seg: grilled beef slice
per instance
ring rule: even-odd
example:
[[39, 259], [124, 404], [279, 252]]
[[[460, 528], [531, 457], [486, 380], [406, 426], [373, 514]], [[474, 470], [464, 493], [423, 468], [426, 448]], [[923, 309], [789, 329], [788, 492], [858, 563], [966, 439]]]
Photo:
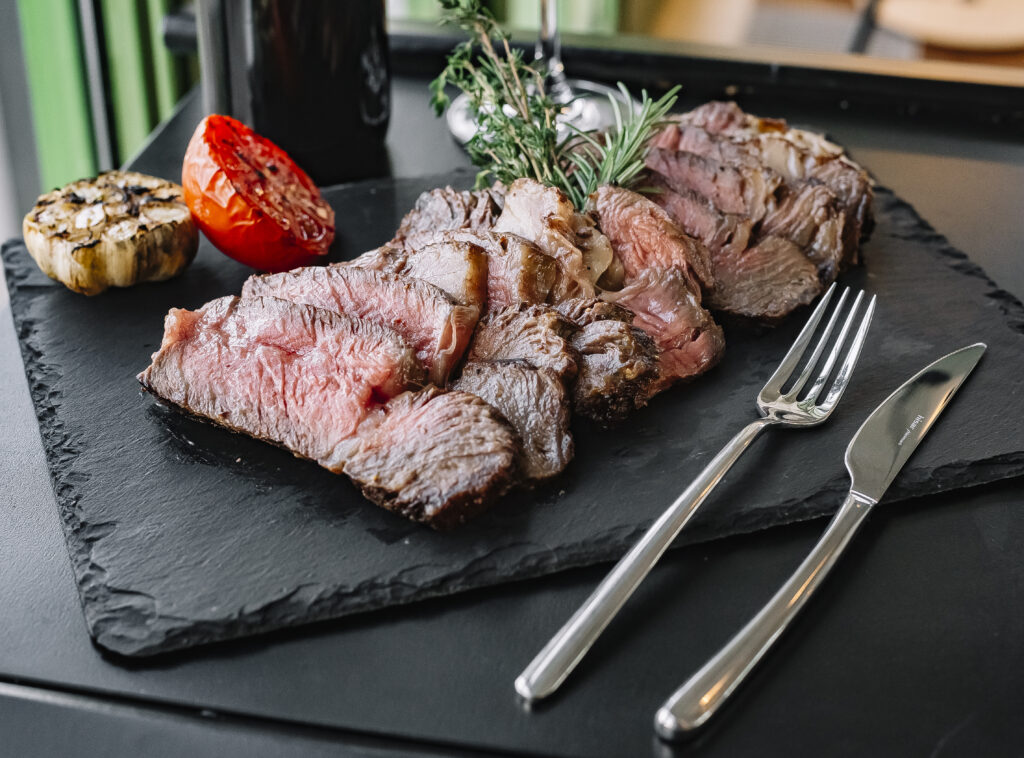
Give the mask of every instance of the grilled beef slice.
[[597, 321], [613, 320], [631, 324], [635, 315], [626, 308], [603, 300], [581, 298], [567, 300], [553, 306], [557, 311], [567, 319], [582, 327]]
[[603, 424], [613, 424], [624, 420], [632, 411], [644, 406], [651, 395], [651, 388], [659, 377], [659, 350], [652, 338], [641, 329], [631, 326], [628, 321], [606, 318], [588, 322], [573, 336], [572, 344], [579, 355], [579, 372], [573, 388], [573, 407], [575, 412]]
[[763, 219], [774, 204], [774, 195], [782, 183], [782, 176], [767, 167], [718, 161], [712, 158], [685, 151], [672, 152], [661, 148], [655, 148], [649, 152], [645, 161], [648, 168], [676, 183], [706, 197], [722, 212], [740, 215], [755, 223]]
[[703, 242], [712, 260], [716, 253], [724, 249], [734, 252], [741, 252], [749, 246], [753, 236], [753, 222], [739, 215], [721, 213], [708, 199], [685, 187], [675, 184], [658, 174], [652, 174], [647, 182], [659, 190], [650, 199], [664, 209], [681, 230]]
[[708, 251], [701, 242], [684, 233], [665, 211], [650, 200], [635, 192], [612, 185], [602, 185], [588, 199], [603, 232], [609, 237], [615, 256], [622, 262], [627, 282], [646, 270], [676, 267], [686, 274], [695, 292], [713, 286], [713, 275]]
[[486, 230], [453, 232], [447, 234], [452, 239], [477, 245], [487, 254], [487, 309], [491, 311], [500, 310], [519, 303], [545, 303], [558, 277], [558, 264], [550, 257], [541, 252], [533, 243], [515, 234]]
[[514, 480], [517, 445], [515, 433], [493, 408], [474, 395], [458, 391], [445, 393], [432, 386], [417, 392], [406, 392], [394, 398], [368, 418], [359, 429], [357, 446], [347, 457], [344, 470], [370, 500], [392, 511], [440, 530], [452, 528], [484, 510], [509, 488]]
[[560, 473], [573, 457], [574, 443], [569, 429], [570, 417], [570, 398], [564, 384], [557, 374], [546, 368], [535, 368], [524, 361], [471, 362], [466, 364], [459, 379], [452, 384], [452, 388], [476, 395], [497, 410], [514, 428], [521, 444], [518, 461], [520, 471], [531, 480], [545, 479]]
[[856, 262], [857, 244], [870, 233], [873, 222], [871, 211], [873, 192], [871, 179], [864, 170], [846, 156], [843, 149], [816, 133], [791, 128], [784, 120], [759, 118], [745, 113], [734, 103], [711, 102], [679, 117], [681, 123], [698, 127], [713, 135], [722, 135], [740, 144], [762, 164], [779, 173], [790, 185], [809, 179], [817, 179], [830, 189], [839, 201], [848, 219], [846, 227], [846, 247], [851, 262]]
[[811, 301], [823, 289], [818, 266], [793, 243], [780, 237], [766, 236], [752, 240], [749, 236], [751, 227], [717, 210], [688, 190], [676, 192], [673, 182], [662, 179], [659, 186], [662, 191], [653, 197], [685, 231], [703, 238], [710, 252], [715, 285], [706, 298], [707, 308], [748, 319], [769, 322], [777, 321], [796, 308]]
[[816, 266], [790, 241], [776, 237], [765, 237], [745, 251], [718, 255], [714, 258], [716, 287], [708, 296], [708, 308], [746, 318], [771, 323], [779, 320], [798, 307], [810, 303], [822, 290]]
[[620, 291], [603, 293], [602, 298], [625, 307], [635, 314], [633, 323], [653, 338], [660, 351], [659, 360], [659, 377], [652, 387], [652, 391], [660, 391], [675, 381], [699, 375], [717, 363], [723, 353], [725, 344], [722, 330], [702, 306], [699, 295], [691, 290], [688, 279], [678, 268], [645, 271]]
[[321, 309], [277, 299], [224, 297], [210, 302], [197, 311], [173, 309], [166, 316], [164, 338], [151, 363], [138, 377], [145, 388], [173, 403], [217, 423], [284, 446], [297, 455], [312, 459], [334, 472], [340, 472], [353, 446], [356, 430], [374, 406], [423, 381], [424, 374], [411, 347], [390, 329]]
[[487, 255], [478, 245], [449, 238], [443, 234], [433, 238], [432, 242], [414, 251], [388, 245], [367, 252], [352, 260], [333, 266], [362, 268], [399, 274], [431, 283], [453, 298], [458, 303], [465, 306], [476, 306], [482, 310], [487, 298]]
[[594, 285], [611, 263], [613, 257], [609, 241], [596, 227], [594, 220], [587, 214], [578, 213], [569, 199], [562, 191], [531, 179], [518, 179], [507, 190], [503, 212], [494, 224], [494, 231], [517, 234], [535, 244], [541, 252], [556, 260], [559, 269], [552, 293], [554, 303], [572, 297], [593, 297], [595, 293]]
[[[794, 177], [790, 168], [784, 166], [784, 171], [777, 172], [787, 180], [775, 192], [759, 230], [759, 236], [779, 236], [794, 242], [818, 265], [823, 283], [828, 284], [836, 278], [840, 267], [855, 256], [858, 233], [848, 227], [856, 222], [846, 212], [834, 193], [819, 179], [812, 177]], [[666, 127], [656, 139], [658, 147], [648, 158], [649, 166], [668, 165], [675, 159], [674, 150], [691, 152], [718, 161], [752, 166], [754, 170], [760, 169], [762, 154], [755, 141], [737, 142], [727, 136], [708, 133], [698, 126], [675, 124]], [[683, 194], [690, 187], [677, 182], [672, 189]]]
[[546, 368], [551, 370], [563, 380], [571, 380], [578, 374], [577, 358], [571, 344], [571, 338], [577, 327], [552, 308], [541, 305], [519, 304], [491, 314], [479, 322], [467, 355], [467, 362], [476, 362], [502, 360], [523, 360], [536, 368]]
[[578, 374], [573, 389], [573, 406], [575, 412], [606, 425], [620, 422], [632, 411], [645, 405], [650, 396], [650, 389], [658, 377], [658, 348], [649, 335], [641, 329], [633, 326], [634, 314], [625, 307], [599, 299], [572, 299], [554, 306], [560, 313], [580, 328], [572, 336], [571, 343], [578, 355]]
[[498, 187], [477, 191], [456, 191], [450, 187], [438, 188], [422, 193], [411, 210], [404, 217], [391, 244], [414, 252], [432, 241], [438, 232], [449, 230], [467, 230], [478, 231], [490, 229], [501, 212], [503, 188]]
[[444, 387], [452, 369], [461, 358], [471, 338], [478, 316], [478, 308], [456, 305], [449, 296], [428, 282], [399, 275], [351, 267], [329, 267], [311, 266], [271, 275], [254, 275], [247, 280], [242, 291], [242, 298], [268, 296], [314, 306], [370, 321], [393, 329], [412, 346], [432, 382]]

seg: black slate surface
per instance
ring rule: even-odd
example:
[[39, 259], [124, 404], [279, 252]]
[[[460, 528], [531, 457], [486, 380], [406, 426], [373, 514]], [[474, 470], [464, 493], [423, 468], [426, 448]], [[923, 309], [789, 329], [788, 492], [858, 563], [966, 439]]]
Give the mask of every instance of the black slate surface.
[[[513, 580], [618, 557], [740, 426], [754, 417], [753, 397], [799, 329], [800, 315], [773, 331], [730, 330], [723, 364], [697, 382], [665, 394], [615, 432], [576, 423], [577, 458], [549, 487], [510, 495], [495, 509], [457, 533], [441, 535], [406, 522], [367, 503], [346, 480], [265, 444], [206, 425], [158, 404], [139, 390], [134, 376], [160, 341], [163, 314], [172, 306], [195, 307], [213, 297], [238, 290], [249, 271], [204, 244], [194, 265], [178, 280], [83, 298], [41, 275], [18, 242], [3, 247], [13, 313], [89, 631], [100, 646], [123, 655], [146, 655]], [[990, 345], [984, 362], [889, 492], [891, 501], [1024, 473], [1024, 432], [1018, 424], [1024, 410], [1024, 309], [918, 218], [910, 207], [883, 189], [876, 200], [878, 227], [865, 249], [868, 267], [851, 271], [841, 281], [879, 294], [879, 307], [867, 347], [847, 396], [828, 425], [804, 432], [775, 431], [749, 451], [709, 500], [679, 544], [764, 528], [832, 512], [847, 487], [841, 455], [852, 432], [883, 397], [923, 364], [956, 347], [981, 340]], [[469, 182], [464, 175], [366, 183], [333, 189], [326, 194], [338, 212], [340, 232], [333, 257], [349, 257], [386, 239], [420, 191], [446, 181]]]

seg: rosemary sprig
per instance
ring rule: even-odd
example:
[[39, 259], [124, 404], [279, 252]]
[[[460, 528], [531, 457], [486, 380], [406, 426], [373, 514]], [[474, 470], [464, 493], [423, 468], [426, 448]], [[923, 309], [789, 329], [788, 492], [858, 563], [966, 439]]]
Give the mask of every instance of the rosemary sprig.
[[568, 152], [567, 156], [575, 170], [570, 173], [576, 185], [570, 195], [577, 207], [583, 207], [588, 196], [603, 184], [614, 184], [625, 187], [633, 187], [643, 171], [649, 142], [655, 131], [665, 125], [667, 115], [677, 100], [679, 84], [656, 101], [651, 99], [645, 89], [641, 93], [640, 108], [632, 108], [633, 100], [627, 88], [620, 82], [618, 86], [630, 108], [624, 117], [617, 99], [609, 97], [616, 121], [614, 129], [601, 135], [574, 130], [583, 144], [582, 148]]
[[677, 86], [655, 102], [643, 91], [640, 107], [635, 110], [628, 90], [620, 82], [619, 87], [630, 106], [625, 114], [616, 99], [610, 98], [616, 121], [614, 129], [602, 135], [573, 129], [566, 138], [559, 138], [557, 118], [561, 110], [545, 92], [543, 72], [523, 61], [521, 52], [512, 48], [508, 38], [480, 0], [439, 0], [443, 10], [442, 22], [453, 23], [470, 34], [470, 39], [456, 46], [448, 58], [446, 67], [431, 84], [431, 104], [439, 116], [450, 103], [444, 88], [451, 84], [466, 93], [478, 131], [466, 146], [471, 160], [478, 168], [477, 187], [495, 180], [508, 183], [525, 176], [561, 188], [579, 210], [585, 207], [588, 195], [603, 183], [633, 186], [643, 170], [648, 142], [676, 101]]

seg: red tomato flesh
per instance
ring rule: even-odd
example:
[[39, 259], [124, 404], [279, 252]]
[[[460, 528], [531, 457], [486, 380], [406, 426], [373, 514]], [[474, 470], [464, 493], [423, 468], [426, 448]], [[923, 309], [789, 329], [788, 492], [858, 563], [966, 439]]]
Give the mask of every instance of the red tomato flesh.
[[183, 163], [182, 180], [185, 200], [201, 230], [217, 248], [235, 260], [263, 271], [282, 271], [323, 260], [334, 237], [334, 212], [324, 200], [314, 182], [281, 148], [231, 117], [215, 114], [206, 117], [198, 126], [189, 144]]

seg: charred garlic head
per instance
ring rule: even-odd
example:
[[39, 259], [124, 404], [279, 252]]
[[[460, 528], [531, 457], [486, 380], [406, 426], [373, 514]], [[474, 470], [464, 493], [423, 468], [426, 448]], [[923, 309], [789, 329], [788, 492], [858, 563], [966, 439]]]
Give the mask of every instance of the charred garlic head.
[[41, 196], [23, 221], [23, 235], [29, 252], [42, 270], [74, 291], [89, 295], [98, 294], [111, 286], [126, 287], [140, 282], [165, 280], [181, 273], [194, 258], [198, 243], [198, 231], [182, 196], [182, 188], [175, 183], [135, 172], [111, 171], [92, 179], [80, 180]]

